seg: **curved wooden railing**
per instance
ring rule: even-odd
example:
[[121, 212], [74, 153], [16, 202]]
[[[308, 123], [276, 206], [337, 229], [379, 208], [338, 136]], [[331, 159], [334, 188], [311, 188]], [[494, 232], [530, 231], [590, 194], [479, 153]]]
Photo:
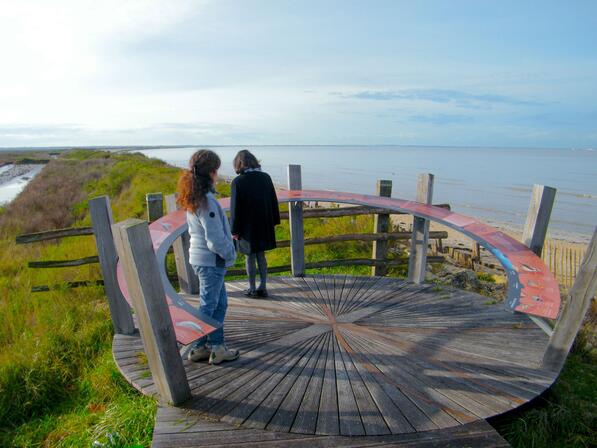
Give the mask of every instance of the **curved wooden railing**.
[[[437, 207], [400, 199], [327, 191], [311, 190], [289, 191], [278, 191], [278, 198], [281, 203], [315, 201], [340, 203], [376, 207], [392, 212], [408, 213], [418, 217], [434, 221], [459, 231], [478, 242], [493, 254], [500, 262], [506, 271], [508, 279], [508, 291], [506, 307], [511, 310], [537, 316], [553, 319], [557, 317], [560, 306], [560, 294], [556, 280], [539, 257], [524, 245], [496, 229], [470, 217]], [[200, 337], [215, 324], [201, 315], [182, 298], [170, 283], [166, 269], [166, 254], [176, 239], [188, 230], [185, 211], [177, 211], [164, 216], [150, 224], [149, 229], [177, 338], [180, 343], [187, 344]], [[119, 283], [124, 296], [131, 303], [120, 264], [118, 270]], [[219, 203], [225, 210], [229, 209], [230, 198], [222, 198]]]
[[[112, 270], [106, 268], [106, 273], [115, 272], [114, 284], [118, 294], [107, 293], [116, 333], [127, 335], [135, 332], [126, 300], [135, 310], [148, 359], [160, 396], [173, 403], [181, 403], [191, 396], [176, 341], [187, 344], [213, 331], [217, 324], [189, 305], [170, 283], [166, 271], [166, 255], [171, 246], [180, 244], [187, 236], [186, 212], [174, 211], [147, 225], [146, 221], [131, 219], [112, 225], [110, 235], [99, 239], [98, 248], [114, 240], [121, 262]], [[463, 233], [487, 249], [499, 260], [508, 276], [508, 295], [505, 306], [509, 310], [524, 313], [535, 319], [539, 316], [554, 319], [560, 314], [560, 294], [556, 280], [533, 250], [496, 229], [471, 218], [442, 208], [413, 201], [384, 197], [318, 190], [301, 190], [300, 185], [291, 190], [278, 192], [279, 202], [289, 204], [291, 258], [293, 275], [301, 275], [304, 271], [304, 240], [302, 226], [302, 202], [329, 202], [376, 208], [382, 214], [406, 213], [414, 216], [413, 233], [410, 257], [411, 261], [427, 249], [428, 221], [434, 221]], [[597, 287], [597, 229], [576, 282], [570, 293], [569, 304], [558, 319], [542, 362], [549, 370], [560, 371]], [[548, 220], [542, 212], [528, 213], [533, 229], [529, 241], [543, 241]], [[409, 263], [409, 279], [413, 270], [415, 283], [423, 279], [425, 271], [425, 256], [420, 263]], [[107, 198], [97, 198], [105, 203], [101, 206], [106, 216], [102, 228], [110, 229], [111, 218]], [[219, 200], [224, 210], [229, 208], [229, 198]], [[422, 221], [424, 237], [419, 239], [418, 226]], [[116, 261], [116, 251], [103, 263], [109, 266], [110, 259]], [[431, 202], [430, 195], [422, 200]], [[532, 204], [532, 210], [541, 210]], [[131, 285], [130, 295], [126, 284]]]

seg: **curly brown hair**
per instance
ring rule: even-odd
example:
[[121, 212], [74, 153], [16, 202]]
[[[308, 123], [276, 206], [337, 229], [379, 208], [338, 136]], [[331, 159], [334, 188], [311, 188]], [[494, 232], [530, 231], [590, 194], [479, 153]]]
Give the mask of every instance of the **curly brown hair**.
[[189, 170], [184, 170], [179, 179], [177, 189], [178, 194], [177, 199], [177, 204], [182, 208], [188, 211], [194, 212], [206, 204], [206, 195], [214, 185], [211, 178], [211, 173], [219, 168], [221, 164], [221, 160], [215, 152], [206, 149], [202, 149], [194, 153], [189, 162]]

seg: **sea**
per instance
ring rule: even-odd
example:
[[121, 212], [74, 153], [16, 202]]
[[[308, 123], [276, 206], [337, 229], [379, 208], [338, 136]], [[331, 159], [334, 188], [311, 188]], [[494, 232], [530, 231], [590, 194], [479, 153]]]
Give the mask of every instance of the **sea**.
[[[286, 186], [288, 164], [302, 165], [303, 189], [323, 189], [374, 195], [378, 179], [389, 179], [393, 182], [392, 197], [415, 200], [418, 173], [432, 173], [435, 177], [433, 203], [449, 203], [454, 211], [479, 218], [495, 226], [521, 232], [527, 214], [533, 183], [557, 188], [557, 194], [548, 232], [550, 237], [588, 243], [597, 224], [597, 150], [593, 148], [561, 149], [409, 146], [318, 146], [272, 145], [268, 146], [201, 146], [148, 148], [127, 146], [127, 150], [140, 152], [149, 157], [161, 159], [175, 166], [186, 167], [192, 154], [200, 148], [213, 149], [222, 158], [221, 175], [234, 177], [232, 160], [239, 149], [250, 149], [261, 162], [263, 170], [269, 173], [277, 185]], [[0, 185], [0, 203], [12, 200], [25, 186], [33, 173]], [[122, 151], [122, 147], [110, 150]]]
[[249, 149], [261, 161], [262, 167], [278, 185], [286, 185], [288, 164], [298, 164], [302, 166], [303, 189], [325, 189], [374, 195], [378, 178], [392, 180], [392, 198], [415, 199], [418, 173], [432, 173], [435, 177], [433, 203], [449, 203], [455, 212], [473, 216], [500, 227], [520, 231], [524, 224], [530, 201], [533, 183], [557, 188], [557, 194], [549, 229], [549, 236], [580, 242], [588, 242], [597, 224], [597, 151], [593, 149], [560, 149], [406, 146], [281, 146], [213, 146], [174, 148], [144, 149], [139, 151], [149, 157], [158, 158], [178, 167], [187, 167], [191, 155], [201, 147], [216, 151], [222, 160], [221, 175], [234, 176], [232, 160], [239, 149]]

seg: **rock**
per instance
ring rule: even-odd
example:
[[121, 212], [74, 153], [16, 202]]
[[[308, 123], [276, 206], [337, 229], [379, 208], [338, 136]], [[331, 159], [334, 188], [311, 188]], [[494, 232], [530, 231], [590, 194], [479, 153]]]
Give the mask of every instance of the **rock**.
[[469, 289], [478, 290], [483, 286], [474, 271], [470, 270], [464, 270], [454, 275], [451, 282], [452, 286], [462, 289]]

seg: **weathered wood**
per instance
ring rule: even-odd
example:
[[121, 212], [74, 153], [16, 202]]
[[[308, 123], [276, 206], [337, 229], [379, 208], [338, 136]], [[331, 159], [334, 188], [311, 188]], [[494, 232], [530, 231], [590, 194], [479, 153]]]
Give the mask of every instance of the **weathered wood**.
[[318, 448], [348, 448], [390, 446], [414, 448], [447, 447], [481, 447], [486, 448], [509, 447], [508, 443], [484, 420], [464, 425], [458, 425], [451, 428], [395, 435], [377, 436], [363, 436], [358, 438], [342, 436], [307, 435], [243, 429], [221, 422], [214, 422], [203, 418], [199, 413], [188, 409], [174, 408], [158, 406], [154, 428], [152, 448], [183, 446], [218, 448], [238, 445], [249, 448], [278, 448], [282, 447], [295, 448], [301, 447]]
[[[413, 217], [413, 225], [408, 274], [408, 280], [417, 284], [425, 280], [428, 240], [429, 238], [429, 221], [425, 219], [417, 217]], [[431, 204], [433, 195], [433, 186], [434, 176], [428, 173], [424, 173], [419, 175], [418, 179], [416, 201], [422, 203], [427, 204]]]
[[16, 244], [24, 244], [67, 237], [78, 236], [93, 235], [93, 229], [90, 227], [78, 227], [76, 228], [68, 228], [52, 230], [41, 232], [18, 235], [16, 238]]
[[[408, 259], [381, 259], [377, 260], [360, 258], [355, 258], [353, 259], [342, 259], [323, 261], [305, 263], [304, 269], [313, 269], [343, 266], [385, 266], [389, 267], [402, 266], [408, 264]], [[268, 266], [267, 271], [269, 273], [274, 273], [287, 272], [291, 271], [291, 265], [284, 265], [280, 266]], [[238, 276], [246, 274], [246, 271], [241, 269], [229, 269], [226, 273], [227, 276]], [[441, 263], [446, 259], [442, 256], [429, 256], [426, 260], [430, 263]]]
[[[474, 241], [473, 240], [472, 249], [472, 261], [477, 263], [481, 261], [481, 247], [479, 243]], [[429, 237], [431, 240], [431, 233], [433, 232], [429, 232]]]
[[45, 285], [31, 286], [31, 293], [40, 292], [47, 292], [53, 290], [71, 289], [75, 288], [93, 286], [104, 286], [104, 280], [97, 280], [93, 281], [89, 280], [82, 281], [75, 281], [67, 282], [51, 285]]
[[[304, 219], [321, 218], [330, 218], [350, 216], [388, 213], [388, 209], [363, 206], [349, 206], [345, 207], [319, 208], [303, 208], [303, 215]], [[450, 210], [451, 208], [449, 204], [434, 204], [434, 207]], [[281, 219], [288, 219], [288, 212], [281, 211], [280, 214]], [[396, 212], [390, 212], [389, 215], [403, 215], [408, 213]]]
[[99, 256], [91, 256], [79, 259], [69, 260], [56, 260], [34, 261], [28, 261], [28, 268], [49, 268], [68, 267], [72, 267], [90, 264], [94, 264], [99, 262]]
[[[539, 367], [548, 338], [522, 314], [508, 312], [498, 305], [488, 305], [486, 297], [445, 287], [440, 292], [428, 285], [419, 285], [387, 277], [357, 277], [326, 275], [271, 278], [269, 299], [248, 299], [242, 295], [244, 281], [227, 282], [229, 305], [225, 326], [227, 343], [232, 347], [246, 347], [237, 361], [215, 366], [184, 361], [194, 398], [180, 410], [170, 409], [157, 417], [154, 444], [172, 446], [226, 445], [239, 443], [249, 446], [345, 446], [381, 446], [385, 444], [411, 446], [503, 446], [491, 437], [497, 433], [470, 429], [492, 416], [500, 414], [536, 397], [552, 384], [558, 374]], [[119, 369], [133, 385], [146, 394], [155, 393], [156, 389], [134, 337], [117, 337], [114, 342], [114, 356]], [[234, 436], [228, 433], [224, 422], [234, 425]], [[339, 434], [363, 434], [358, 437], [346, 437]]]
[[[360, 233], [328, 236], [324, 237], [308, 238], [304, 240], [304, 245], [326, 244], [350, 241], [367, 241], [365, 242], [375, 241], [410, 240], [412, 236], [412, 232], [389, 232], [387, 233], [378, 233], [366, 234]], [[444, 231], [433, 231], [429, 233], [429, 239], [444, 239], [448, 237], [448, 232]], [[283, 240], [275, 242], [278, 248], [289, 247], [290, 245], [290, 240]]]
[[146, 198], [147, 216], [150, 223], [160, 218], [164, 215], [163, 202], [163, 193], [146, 193]]
[[115, 333], [120, 334], [131, 334], [135, 331], [135, 327], [130, 308], [123, 295], [117, 282], [116, 269], [118, 257], [114, 243], [111, 226], [112, 224], [112, 213], [109, 199], [106, 195], [89, 200], [89, 209], [102, 274], [106, 296], [107, 296], [113, 325]]
[[531, 200], [528, 211], [522, 237], [522, 242], [541, 258], [541, 256], [550, 218], [557, 190], [551, 187], [540, 185], [533, 185]]
[[157, 264], [150, 237], [147, 222], [136, 219], [129, 219], [112, 227], [130, 295], [132, 299], [152, 376], [161, 399], [176, 405], [186, 401], [191, 397], [189, 387], [178, 349], [163, 286], [161, 282]]
[[[373, 233], [387, 233], [390, 229], [390, 216], [386, 213], [374, 215], [374, 222]], [[388, 245], [387, 240], [379, 239], [381, 240], [374, 240], [372, 251], [372, 259], [382, 259], [386, 258]], [[392, 180], [378, 180], [376, 187], [376, 195], [383, 197], [391, 197], [392, 187]], [[372, 276], [383, 276], [387, 274], [387, 268], [383, 265], [376, 265], [372, 267]]]
[[556, 325], [543, 359], [543, 366], [558, 373], [563, 366], [577, 334], [581, 327], [586, 314], [597, 291], [597, 227], [593, 235], [574, 283], [569, 293], [569, 298]]
[[[304, 249], [303, 209], [303, 202], [290, 202], [289, 207], [290, 232], [291, 246], [291, 257], [292, 275], [296, 277], [304, 275], [305, 268]], [[289, 190], [302, 190], [301, 165], [288, 165], [288, 186]]]
[[[183, 233], [180, 237], [176, 239], [172, 246], [174, 253], [178, 279], [180, 289], [184, 292], [192, 294], [197, 294], [199, 291], [199, 284], [198, 277], [195, 273], [189, 262], [189, 255], [190, 237], [188, 231]], [[172, 213], [178, 209], [176, 202], [176, 194], [172, 194], [165, 197], [167, 212]]]

